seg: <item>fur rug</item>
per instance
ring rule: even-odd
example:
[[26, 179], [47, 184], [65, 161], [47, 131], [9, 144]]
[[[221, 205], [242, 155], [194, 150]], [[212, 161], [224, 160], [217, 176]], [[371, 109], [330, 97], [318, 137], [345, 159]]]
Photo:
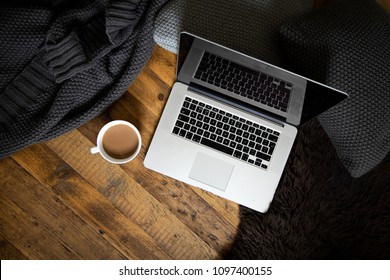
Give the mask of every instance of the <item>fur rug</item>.
[[241, 221], [236, 239], [231, 250], [224, 258], [229, 259], [390, 259], [390, 155], [382, 163], [367, 174], [359, 178], [352, 178], [339, 160], [332, 144], [317, 120], [313, 120], [300, 129], [280, 183], [269, 211], [265, 215], [241, 206]]

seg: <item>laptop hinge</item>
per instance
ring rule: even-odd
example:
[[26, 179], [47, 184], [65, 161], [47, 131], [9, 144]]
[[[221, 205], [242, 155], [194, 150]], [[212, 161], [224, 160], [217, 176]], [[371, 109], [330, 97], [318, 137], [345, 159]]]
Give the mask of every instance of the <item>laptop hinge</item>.
[[194, 92], [208, 97], [217, 101], [219, 101], [227, 105], [235, 108], [239, 110], [256, 116], [262, 118], [275, 124], [279, 126], [284, 127], [285, 119], [281, 117], [262, 109], [225, 95], [222, 94], [205, 87], [192, 82], [189, 85], [188, 89]]

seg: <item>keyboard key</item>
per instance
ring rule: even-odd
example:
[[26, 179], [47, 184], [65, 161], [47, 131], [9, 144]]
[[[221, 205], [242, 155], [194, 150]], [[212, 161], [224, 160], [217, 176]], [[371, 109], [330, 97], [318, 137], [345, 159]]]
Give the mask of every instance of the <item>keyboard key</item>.
[[274, 142], [277, 142], [278, 138], [277, 136], [273, 135], [270, 134], [268, 137], [268, 139]]
[[233, 156], [237, 158], [241, 158], [242, 154], [242, 152], [236, 150], [235, 152], [234, 150]]
[[176, 123], [176, 126], [181, 128], [185, 125], [184, 124], [183, 122], [178, 120]]
[[187, 132], [186, 130], [182, 129], [181, 129], [179, 133], [180, 136], [185, 137], [185, 136]]
[[188, 109], [184, 107], [185, 108], [181, 108], [180, 113], [182, 113], [184, 115], [189, 116], [191, 114], [191, 110]]
[[233, 155], [233, 149], [224, 145], [208, 139], [204, 138], [201, 138], [203, 139], [199, 142], [204, 145], [222, 152], [226, 154]]
[[201, 136], [195, 134], [194, 136], [193, 134], [192, 141], [199, 143], [201, 139]]
[[180, 132], [180, 128], [176, 126], [175, 126], [172, 132], [175, 134], [178, 134]]
[[189, 122], [190, 118], [189, 117], [182, 114], [181, 113], [178, 117], [178, 119], [186, 123]]
[[280, 133], [266, 127], [240, 117], [229, 112], [224, 111], [205, 103], [187, 97], [184, 101], [181, 109], [176, 121], [176, 126], [173, 128], [172, 133], [187, 139], [214, 149], [258, 167], [265, 169], [269, 168], [265, 162], [270, 160], [273, 153]]
[[257, 157], [264, 160], [269, 161], [270, 161], [271, 157], [268, 155], [261, 152], [257, 152], [256, 154], [256, 158]]
[[188, 131], [185, 137], [186, 137], [186, 138], [191, 140], [193, 136], [193, 133], [189, 132]]

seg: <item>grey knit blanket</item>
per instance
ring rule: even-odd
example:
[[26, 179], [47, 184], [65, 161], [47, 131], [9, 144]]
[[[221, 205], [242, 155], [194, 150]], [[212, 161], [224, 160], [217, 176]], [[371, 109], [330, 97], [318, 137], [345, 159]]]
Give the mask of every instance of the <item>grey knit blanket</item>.
[[77, 127], [96, 116], [120, 97], [126, 90], [149, 59], [154, 44], [153, 37], [154, 20], [159, 10], [167, 0], [111, 0], [79, 1], [67, 0], [47, 1], [43, 0], [25, 1], [15, 0], [8, 3], [1, 2], [0, 7], [0, 158], [11, 154], [28, 145], [50, 139]]

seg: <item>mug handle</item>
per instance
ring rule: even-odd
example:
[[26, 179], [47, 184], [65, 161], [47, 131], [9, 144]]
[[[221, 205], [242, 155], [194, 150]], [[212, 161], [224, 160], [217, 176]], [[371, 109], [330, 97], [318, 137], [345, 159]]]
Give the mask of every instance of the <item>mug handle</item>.
[[98, 147], [94, 147], [90, 149], [91, 154], [95, 154], [99, 152], [99, 148]]

